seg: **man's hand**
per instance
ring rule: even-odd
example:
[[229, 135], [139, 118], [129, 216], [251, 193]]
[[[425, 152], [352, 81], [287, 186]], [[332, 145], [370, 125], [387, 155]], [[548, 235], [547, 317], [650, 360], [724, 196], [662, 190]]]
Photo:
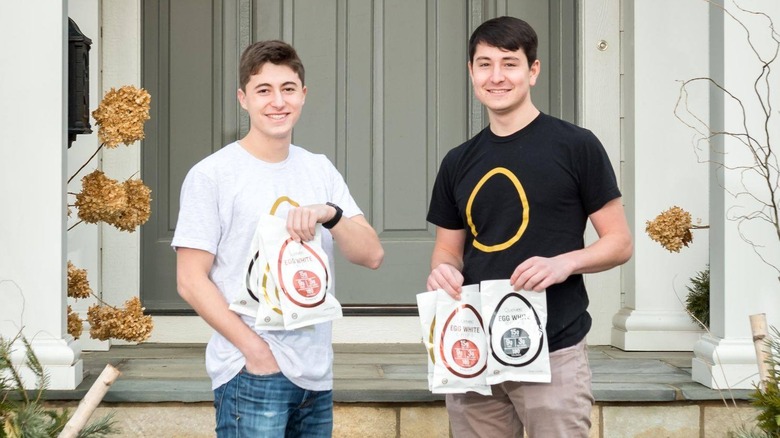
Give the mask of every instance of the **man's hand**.
[[294, 208], [289, 210], [287, 218], [287, 230], [292, 238], [298, 242], [310, 241], [314, 239], [315, 234], [316, 224], [326, 222], [334, 217], [337, 211], [334, 208], [324, 204], [315, 204]]
[[562, 256], [550, 258], [540, 257], [533, 257], [526, 260], [516, 268], [510, 278], [510, 282], [513, 286], [515, 290], [521, 290], [541, 292], [550, 286], [565, 281], [572, 273], [572, 269]]
[[435, 290], [440, 288], [444, 290], [456, 300], [461, 300], [460, 299], [464, 278], [460, 271], [450, 264], [445, 263], [441, 263], [432, 270], [427, 281], [427, 289], [430, 291]]
[[245, 355], [246, 365], [246, 369], [250, 374], [259, 375], [265, 375], [277, 373], [280, 369], [267, 343], [260, 338], [257, 347], [252, 349], [252, 354]]

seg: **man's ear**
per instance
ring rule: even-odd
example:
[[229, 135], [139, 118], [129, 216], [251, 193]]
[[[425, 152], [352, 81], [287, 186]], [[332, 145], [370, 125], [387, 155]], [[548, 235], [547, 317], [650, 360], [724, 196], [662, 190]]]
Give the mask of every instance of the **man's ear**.
[[308, 89], [306, 86], [302, 86], [302, 90], [303, 98], [302, 104], [306, 103], [305, 102], [305, 99]]
[[468, 62], [467, 63], [467, 67], [470, 79], [473, 84], [473, 68], [472, 70], [473, 65], [471, 61], [470, 61]]
[[237, 91], [237, 98], [242, 108], [246, 110], [247, 109], [246, 102], [246, 94], [240, 87]]
[[532, 64], [530, 68], [530, 76], [529, 85], [534, 86], [537, 79], [541, 71], [541, 64], [539, 60], [537, 58]]

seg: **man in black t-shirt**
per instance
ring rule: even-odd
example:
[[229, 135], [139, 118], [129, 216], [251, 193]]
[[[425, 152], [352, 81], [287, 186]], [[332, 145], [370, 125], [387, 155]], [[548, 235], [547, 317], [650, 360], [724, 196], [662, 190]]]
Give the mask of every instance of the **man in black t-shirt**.
[[[530, 92], [541, 70], [536, 54], [538, 41], [535, 32], [524, 20], [503, 16], [481, 24], [470, 37], [468, 67], [475, 95], [487, 109], [490, 125], [473, 138], [449, 152], [443, 160], [433, 191], [427, 220], [438, 227], [427, 286], [430, 291], [440, 287], [459, 300], [462, 285], [508, 277], [516, 290], [547, 291], [548, 320], [546, 328], [550, 350], [551, 383], [506, 382], [492, 386], [492, 397], [472, 393], [447, 395], [447, 406], [454, 436], [521, 436], [524, 428], [531, 437], [587, 437], [590, 426], [592, 397], [585, 339], [592, 322], [587, 310], [588, 298], [581, 274], [604, 271], [629, 260], [633, 247], [614, 172], [602, 144], [590, 131], [542, 113], [532, 104]], [[589, 218], [600, 238], [585, 248], [583, 232]]]

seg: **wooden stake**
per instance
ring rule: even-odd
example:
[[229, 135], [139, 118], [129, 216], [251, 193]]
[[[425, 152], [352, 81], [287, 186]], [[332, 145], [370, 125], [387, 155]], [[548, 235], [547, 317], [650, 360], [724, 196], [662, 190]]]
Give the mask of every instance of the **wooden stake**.
[[760, 314], [750, 315], [751, 328], [758, 366], [760, 379], [759, 388], [763, 392], [765, 389], [769, 374], [767, 361], [768, 357], [767, 347], [765, 341], [765, 340], [768, 335], [767, 328], [767, 322], [765, 312]]
[[85, 396], [80, 402], [76, 410], [57, 438], [75, 438], [87, 423], [94, 411], [100, 403], [110, 387], [121, 373], [118, 369], [107, 363], [105, 368], [91, 387]]

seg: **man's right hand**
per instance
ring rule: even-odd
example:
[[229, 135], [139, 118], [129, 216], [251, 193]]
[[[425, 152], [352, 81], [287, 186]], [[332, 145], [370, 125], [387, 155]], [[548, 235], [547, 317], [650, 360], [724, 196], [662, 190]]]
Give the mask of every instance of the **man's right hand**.
[[258, 340], [257, 347], [252, 349], [250, 354], [245, 354], [246, 365], [246, 369], [250, 374], [259, 375], [265, 375], [277, 373], [280, 369], [270, 348], [264, 340], [258, 336]]
[[456, 300], [460, 300], [463, 282], [464, 280], [463, 276], [459, 270], [453, 266], [447, 263], [441, 263], [434, 268], [429, 275], [427, 282], [427, 289], [430, 291], [441, 288]]

